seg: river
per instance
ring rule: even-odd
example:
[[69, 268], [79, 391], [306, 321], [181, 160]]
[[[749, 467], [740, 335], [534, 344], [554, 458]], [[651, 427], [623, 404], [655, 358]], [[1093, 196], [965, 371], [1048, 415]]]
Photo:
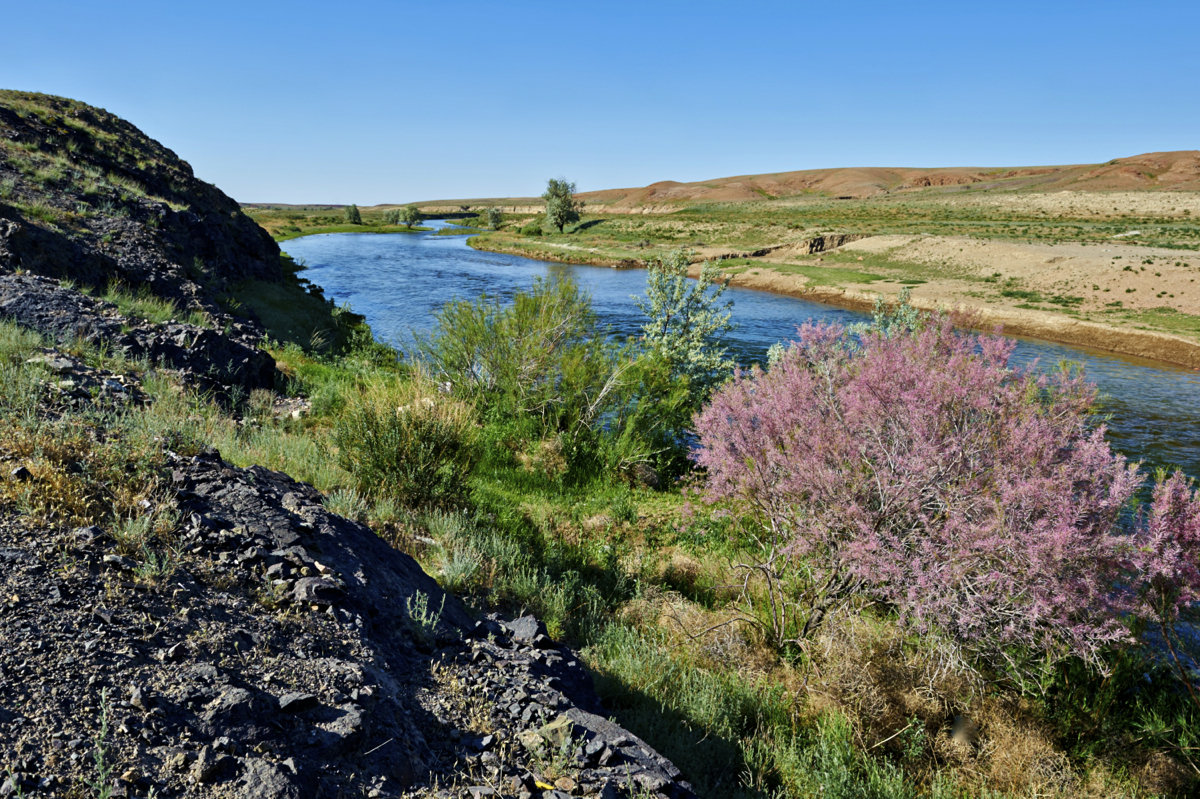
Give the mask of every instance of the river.
[[[302, 275], [323, 288], [327, 296], [365, 316], [377, 337], [406, 352], [414, 334], [429, 330], [441, 305], [453, 299], [474, 299], [483, 294], [504, 299], [532, 285], [539, 276], [567, 275], [591, 295], [595, 312], [620, 335], [635, 335], [645, 319], [632, 298], [644, 292], [645, 271], [556, 264], [470, 249], [462, 236], [439, 236], [428, 233], [383, 235], [350, 233], [309, 236], [284, 242], [283, 249], [308, 267]], [[1081, 364], [1087, 378], [1099, 387], [1112, 445], [1132, 459], [1144, 461], [1148, 467], [1177, 466], [1192, 476], [1200, 476], [1200, 373], [1152, 362], [1029, 339], [1018, 339], [1013, 365], [1048, 368], [1066, 359]], [[731, 288], [724, 295], [733, 301], [733, 330], [727, 342], [742, 363], [761, 361], [770, 345], [793, 338], [796, 326], [808, 319], [852, 323], [867, 318], [864, 314], [755, 290]]]

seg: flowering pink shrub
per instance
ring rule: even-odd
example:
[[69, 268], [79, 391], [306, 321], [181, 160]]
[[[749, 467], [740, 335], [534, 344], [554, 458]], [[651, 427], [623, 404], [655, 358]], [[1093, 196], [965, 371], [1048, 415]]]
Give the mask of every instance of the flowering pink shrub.
[[1182, 665], [1177, 648], [1176, 622], [1200, 601], [1200, 492], [1195, 491], [1183, 475], [1177, 472], [1155, 485], [1149, 510], [1138, 519], [1133, 536], [1136, 547], [1131, 560], [1129, 584], [1134, 601], [1133, 612], [1157, 628], [1194, 701], [1200, 702]]
[[[1077, 375], [1036, 376], [1007, 367], [1014, 343], [999, 338], [959, 335], [946, 318], [935, 318], [916, 331], [890, 336], [877, 331], [862, 333], [858, 344], [837, 326], [804, 326], [795, 344], [767, 371], [744, 372], [717, 392], [693, 420], [700, 439], [696, 460], [707, 470], [707, 498], [731, 501], [760, 519], [768, 542], [802, 575], [810, 622], [857, 591], [892, 604], [917, 631], [935, 626], [984, 656], [1000, 656], [1009, 645], [1030, 647], [1054, 657], [1073, 655], [1095, 662], [1103, 646], [1129, 637], [1120, 614], [1130, 611], [1129, 569], [1145, 558], [1119, 524], [1120, 515], [1142, 482], [1135, 467], [1108, 447], [1102, 432], [1087, 425], [1095, 391]], [[1149, 516], [1149, 530], [1175, 529], [1175, 511]], [[1168, 552], [1161, 567], [1166, 582], [1177, 581], [1176, 557]], [[1170, 550], [1173, 534], [1153, 532], [1148, 537]], [[1177, 497], [1178, 485], [1168, 482], [1162, 496]], [[1178, 594], [1172, 601], [1189, 601], [1193, 594]]]
[[1154, 619], [1168, 619], [1177, 617], [1200, 598], [1200, 561], [1195, 556], [1200, 550], [1200, 497], [1181, 473], [1177, 472], [1156, 484], [1149, 510], [1139, 522], [1137, 532], [1137, 572], [1141, 597], [1147, 613]]

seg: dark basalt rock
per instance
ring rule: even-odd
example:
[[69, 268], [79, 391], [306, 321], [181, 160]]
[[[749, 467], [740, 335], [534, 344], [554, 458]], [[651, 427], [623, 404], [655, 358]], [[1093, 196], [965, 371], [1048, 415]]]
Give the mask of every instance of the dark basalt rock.
[[132, 320], [120, 315], [112, 304], [64, 287], [52, 279], [32, 275], [0, 274], [0, 318], [6, 318], [61, 343], [77, 340], [103, 344], [132, 358], [145, 358], [151, 363], [177, 372], [187, 382], [206, 390], [226, 390], [236, 386], [245, 390], [274, 387], [277, 377], [273, 358], [255, 345], [262, 335], [252, 326], [236, 323], [222, 331], [181, 323], [154, 324]]
[[[25, 530], [14, 518], [0, 515], [0, 579], [11, 602], [0, 611], [0, 768], [12, 767], [18, 780], [49, 777], [67, 785], [84, 779], [94, 767], [91, 757], [66, 758], [61, 752], [88, 750], [103, 717], [109, 722], [108, 751], [142, 783], [129, 782], [128, 795], [297, 797], [355, 791], [380, 797], [426, 795], [434, 785], [489, 787], [499, 796], [630, 796], [691, 797], [691, 790], [673, 765], [632, 734], [606, 719], [587, 672], [573, 651], [550, 640], [537, 618], [476, 620], [405, 555], [391, 548], [367, 527], [329, 512], [315, 489], [264, 468], [235, 469], [210, 450], [190, 457], [173, 456], [168, 468], [182, 518], [173, 573], [156, 585], [135, 578], [140, 563], [115, 551], [116, 541], [94, 527], [62, 532]], [[438, 612], [432, 622], [408, 615], [418, 596]], [[65, 573], [42, 556], [42, 547], [73, 564]], [[540, 767], [556, 757], [569, 776], [543, 774]], [[322, 595], [302, 589], [317, 585], [337, 587]], [[445, 690], [446, 683], [467, 687], [465, 694]], [[469, 775], [487, 776], [486, 782], [464, 782]], [[34, 753], [18, 766], [16, 752]]]
[[[13, 183], [11, 202], [36, 197], [43, 207], [71, 216], [71, 224], [54, 224], [22, 214], [16, 206], [0, 203], [0, 266], [64, 278], [102, 290], [112, 280], [178, 301], [186, 307], [216, 310], [215, 297], [235, 282], [248, 279], [280, 281], [279, 247], [226, 195], [212, 185], [196, 179], [190, 166], [167, 148], [112, 114], [76, 101], [44, 95], [0, 92], [0, 136], [39, 152], [68, 158], [62, 179], [35, 183], [0, 149], [0, 178]], [[41, 113], [24, 113], [19, 106], [25, 101], [37, 105]], [[88, 184], [85, 174], [105, 176]]]

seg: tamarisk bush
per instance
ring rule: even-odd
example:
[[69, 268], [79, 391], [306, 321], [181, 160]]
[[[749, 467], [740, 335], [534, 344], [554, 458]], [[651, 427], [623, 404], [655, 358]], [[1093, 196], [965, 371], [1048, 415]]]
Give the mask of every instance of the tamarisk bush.
[[[1164, 564], [1147, 583], [1129, 580], [1147, 558], [1141, 536], [1122, 531], [1119, 520], [1142, 482], [1135, 467], [1106, 445], [1103, 427], [1088, 426], [1095, 390], [1077, 374], [1065, 370], [1048, 377], [1008, 368], [1012, 341], [956, 333], [946, 317], [933, 317], [912, 331], [892, 336], [876, 327], [851, 336], [838, 326], [804, 325], [797, 341], [764, 372], [756, 368], [721, 387], [693, 421], [700, 438], [696, 459], [707, 471], [707, 497], [713, 501], [726, 500], [761, 523], [767, 556], [760, 568], [776, 575], [786, 568], [804, 616], [804, 636], [832, 609], [861, 593], [894, 607], [905, 624], [918, 631], [936, 629], [988, 661], [1004, 666], [1013, 650], [1035, 651], [1052, 661], [1073, 655], [1099, 666], [1104, 647], [1130, 638], [1123, 616], [1133, 608], [1133, 591], [1177, 604], [1195, 596], [1153, 587], [1174, 585], [1179, 577]], [[1145, 524], [1175, 563], [1181, 550], [1163, 530], [1178, 513], [1156, 507]], [[1186, 506], [1178, 485], [1171, 481], [1158, 492]]]
[[1133, 538], [1136, 544], [1131, 567], [1130, 587], [1134, 595], [1133, 613], [1158, 629], [1193, 703], [1200, 709], [1200, 701], [1180, 659], [1177, 622], [1195, 612], [1195, 606], [1200, 600], [1200, 494], [1181, 473], [1177, 472], [1166, 479], [1160, 474], [1154, 489], [1149, 510], [1138, 518]]

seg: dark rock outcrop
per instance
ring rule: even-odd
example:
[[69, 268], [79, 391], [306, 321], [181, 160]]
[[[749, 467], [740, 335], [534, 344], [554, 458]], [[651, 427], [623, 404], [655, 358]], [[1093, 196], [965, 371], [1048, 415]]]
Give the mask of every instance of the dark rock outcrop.
[[[0, 279], [0, 314], [62, 342], [75, 337], [103, 342], [131, 356], [176, 370], [204, 390], [251, 389], [275, 385], [273, 360], [257, 347], [264, 333], [257, 320], [233, 316], [224, 299], [243, 281], [279, 282], [286, 279], [277, 244], [224, 193], [195, 177], [189, 164], [130, 124], [104, 111], [72, 100], [31, 93], [0, 91]], [[77, 292], [75, 287], [101, 293], [113, 284], [132, 294], [148, 294], [174, 303], [182, 316], [198, 310], [211, 322], [206, 328], [180, 323], [150, 325], [119, 317], [105, 304]], [[29, 274], [70, 281], [71, 289], [33, 278]]]
[[55, 280], [37, 276], [0, 273], [0, 315], [60, 343], [68, 343], [75, 340], [104, 345], [131, 358], [148, 360], [149, 364], [175, 370], [187, 382], [204, 389], [226, 389], [235, 386], [248, 390], [274, 387], [276, 380], [275, 364], [271, 355], [255, 346], [261, 335], [255, 326], [234, 322], [222, 331], [180, 322], [157, 324], [132, 320], [120, 315], [114, 305], [62, 286]]
[[411, 558], [390, 548], [366, 527], [328, 512], [314, 489], [264, 468], [235, 469], [213, 452], [171, 459], [171, 480], [184, 521], [168, 565], [119, 555], [115, 540], [94, 527], [58, 534], [27, 529], [11, 517], [0, 518], [0, 636], [0, 742], [0, 756], [27, 795], [58, 795], [97, 778], [99, 754], [115, 795], [305, 797], [353, 792], [382, 797], [427, 794], [436, 785], [453, 787], [445, 796], [692, 796], [676, 768], [636, 737], [604, 718], [588, 675], [572, 651], [549, 640], [535, 618], [474, 621], [457, 599], [444, 593]]
[[215, 187], [197, 179], [188, 163], [129, 123], [105, 111], [70, 99], [4, 90], [0, 94], [0, 182], [8, 187], [0, 204], [0, 266], [64, 278], [99, 289], [114, 281], [178, 301], [185, 307], [216, 311], [215, 296], [232, 284], [246, 279], [282, 280], [278, 245], [242, 211], [237, 203]]

